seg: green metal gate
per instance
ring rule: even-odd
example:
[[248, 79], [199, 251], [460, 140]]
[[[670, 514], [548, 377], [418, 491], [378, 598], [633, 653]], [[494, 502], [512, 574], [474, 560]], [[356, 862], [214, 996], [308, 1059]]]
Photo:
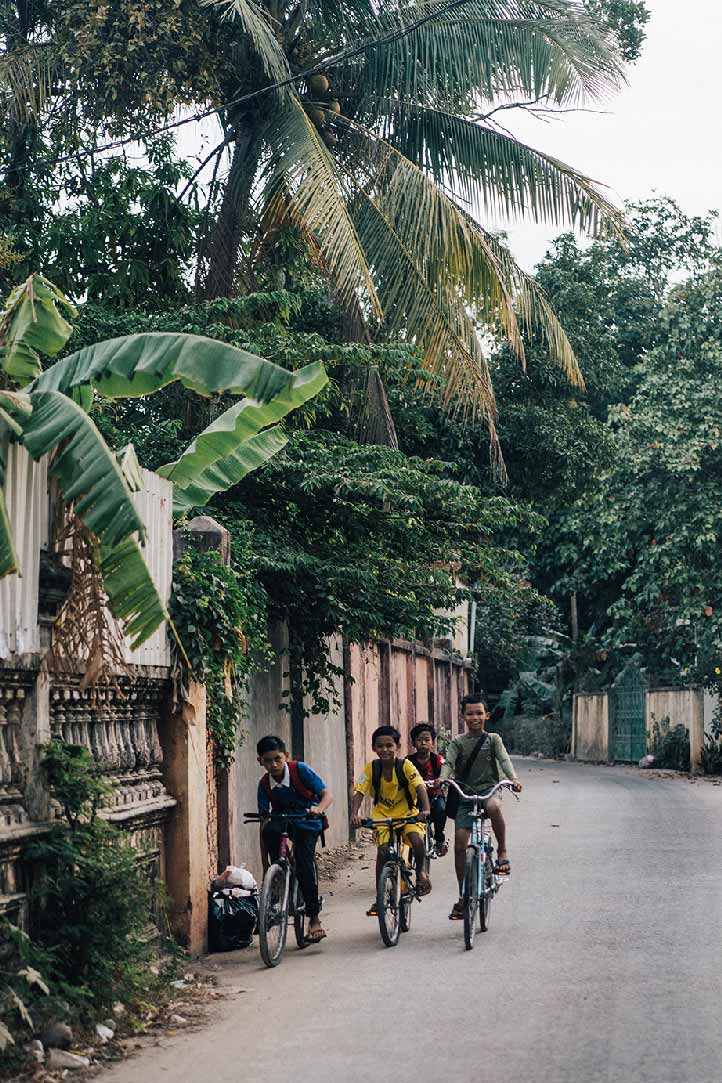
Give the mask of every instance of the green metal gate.
[[647, 753], [646, 702], [646, 688], [641, 668], [636, 660], [632, 658], [616, 679], [609, 692], [610, 734], [610, 758], [617, 761], [636, 762]]

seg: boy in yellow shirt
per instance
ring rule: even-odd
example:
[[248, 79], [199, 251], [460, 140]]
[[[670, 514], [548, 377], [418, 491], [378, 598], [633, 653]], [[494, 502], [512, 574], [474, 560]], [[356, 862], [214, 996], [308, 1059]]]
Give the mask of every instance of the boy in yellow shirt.
[[[426, 785], [418, 771], [408, 759], [399, 758], [401, 739], [399, 731], [390, 726], [381, 726], [372, 733], [372, 747], [378, 759], [367, 763], [361, 776], [355, 784], [351, 812], [351, 827], [359, 827], [361, 823], [359, 811], [365, 795], [372, 795], [374, 804], [371, 819], [376, 820], [417, 816], [423, 821], [428, 817], [430, 808]], [[421, 823], [410, 823], [403, 826], [403, 839], [413, 850], [417, 871], [417, 888], [420, 896], [431, 892], [431, 882], [425, 871], [424, 829]], [[373, 830], [377, 847], [376, 876], [377, 883], [388, 853], [388, 846], [391, 836], [391, 825], [383, 824]], [[370, 917], [376, 915], [375, 901], [367, 913]]]

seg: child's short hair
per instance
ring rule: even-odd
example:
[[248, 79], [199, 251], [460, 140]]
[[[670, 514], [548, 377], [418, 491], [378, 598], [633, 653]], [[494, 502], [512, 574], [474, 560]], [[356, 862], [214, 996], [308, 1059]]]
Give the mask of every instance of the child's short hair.
[[489, 708], [486, 696], [483, 692], [475, 693], [469, 694], [463, 697], [461, 701], [461, 711], [463, 712], [466, 706], [476, 704], [482, 704], [488, 712]]
[[285, 743], [280, 737], [273, 735], [269, 735], [260, 739], [257, 744], [257, 755], [260, 756], [268, 752], [279, 751], [285, 754], [287, 751]]
[[389, 725], [379, 726], [373, 733], [371, 740], [372, 748], [374, 748], [379, 737], [392, 737], [397, 745], [400, 745], [401, 741], [401, 734], [397, 729]]
[[431, 723], [425, 722], [420, 722], [411, 729], [410, 736], [412, 742], [415, 742], [417, 738], [421, 733], [428, 732], [434, 741], [437, 735], [435, 728]]

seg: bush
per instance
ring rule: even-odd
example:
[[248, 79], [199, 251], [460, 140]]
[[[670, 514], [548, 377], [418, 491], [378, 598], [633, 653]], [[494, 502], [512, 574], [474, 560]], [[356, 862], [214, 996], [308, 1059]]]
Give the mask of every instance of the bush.
[[705, 734], [704, 743], [701, 754], [701, 766], [703, 774], [708, 775], [722, 775], [722, 736], [719, 734]]
[[556, 716], [532, 717], [521, 715], [499, 722], [494, 728], [501, 735], [505, 745], [510, 754], [527, 755], [537, 751], [550, 758], [560, 758], [570, 751], [571, 733], [571, 723]]
[[31, 898], [36, 918], [33, 938], [51, 961], [50, 978], [73, 1008], [88, 1007], [94, 1014], [111, 1006], [116, 1001], [129, 1002], [145, 988], [146, 976], [144, 965], [152, 952], [147, 934], [151, 918], [152, 890], [123, 831], [97, 818], [97, 807], [108, 786], [98, 775], [88, 749], [55, 741], [45, 749], [44, 769], [50, 792], [63, 808], [66, 822], [53, 827], [47, 835], [26, 847], [26, 856], [35, 864], [36, 872]]
[[671, 727], [669, 718], [665, 718], [658, 722], [655, 718], [653, 725], [652, 753], [655, 758], [655, 767], [663, 768], [680, 771], [690, 771], [690, 750], [689, 731], [682, 723]]

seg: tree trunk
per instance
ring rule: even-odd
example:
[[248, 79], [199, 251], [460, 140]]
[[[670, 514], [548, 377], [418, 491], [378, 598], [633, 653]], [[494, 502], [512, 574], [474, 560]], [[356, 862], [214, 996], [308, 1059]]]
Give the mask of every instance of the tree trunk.
[[253, 184], [257, 169], [260, 145], [256, 131], [243, 130], [239, 132], [235, 142], [230, 170], [226, 183], [219, 214], [207, 245], [207, 269], [204, 282], [200, 291], [208, 299], [231, 296], [234, 291], [241, 242], [244, 230], [248, 225], [248, 214]]

